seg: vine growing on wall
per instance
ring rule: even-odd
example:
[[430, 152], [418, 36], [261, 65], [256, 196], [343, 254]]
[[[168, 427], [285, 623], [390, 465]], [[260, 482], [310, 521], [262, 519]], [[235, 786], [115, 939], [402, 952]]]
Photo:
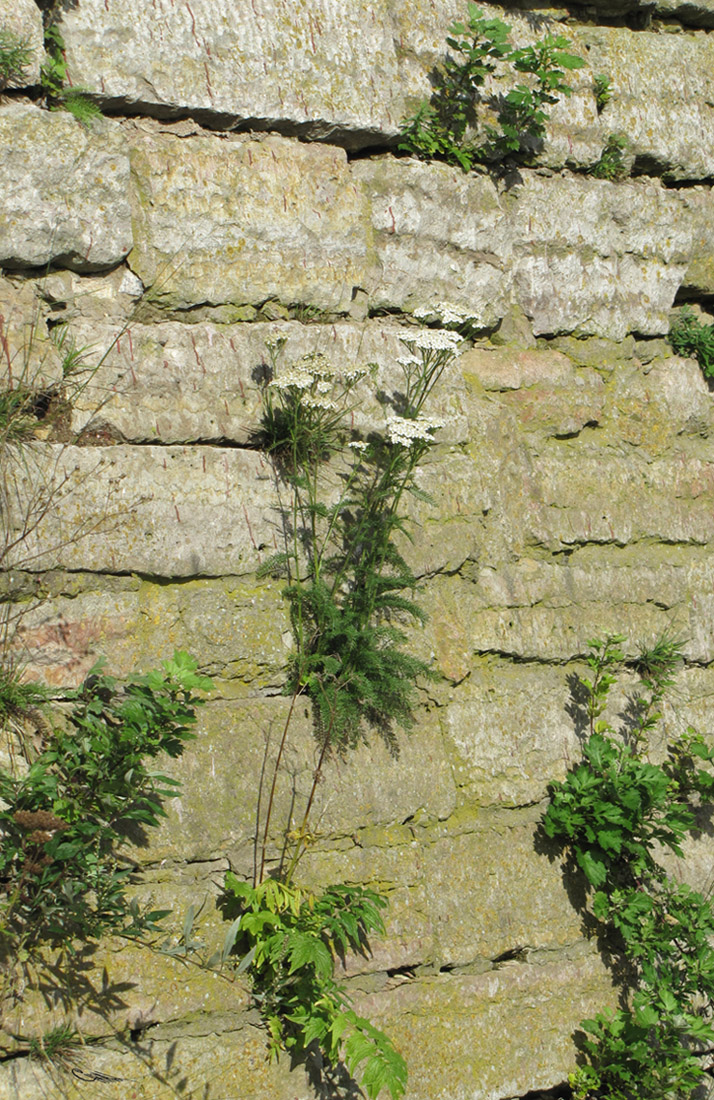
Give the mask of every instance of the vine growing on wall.
[[[511, 27], [499, 19], [487, 19], [477, 6], [469, 2], [467, 22], [454, 22], [445, 41], [450, 50], [433, 74], [434, 91], [430, 99], [422, 101], [413, 115], [402, 121], [400, 149], [424, 159], [441, 159], [468, 172], [479, 166], [497, 165], [507, 159], [519, 161], [530, 157], [542, 146], [549, 108], [572, 93], [565, 74], [583, 66], [585, 61], [568, 51], [569, 41], [565, 36], [548, 34], [530, 46], [517, 48], [509, 42]], [[484, 93], [490, 78], [508, 74], [527, 77], [503, 94]], [[489, 114], [494, 122], [482, 122], [483, 114]]]
[[[703, 1077], [699, 1046], [714, 1041], [712, 1014], [714, 1007], [714, 909], [709, 898], [669, 875], [657, 858], [663, 850], [683, 856], [682, 844], [695, 828], [697, 810], [714, 796], [714, 752], [693, 729], [666, 743], [662, 764], [648, 760], [653, 734], [661, 732], [662, 706], [682, 659], [680, 642], [666, 635], [628, 661], [623, 650], [624, 636], [611, 635], [590, 642], [589, 675], [580, 678], [588, 729], [583, 761], [572, 769], [564, 781], [551, 784], [551, 802], [542, 821], [546, 835], [561, 842], [588, 885], [588, 911], [596, 923], [603, 948], [626, 962], [620, 969], [626, 976], [619, 1008], [582, 1021], [583, 1063], [570, 1080], [577, 1100], [685, 1100]], [[604, 716], [611, 691], [628, 668], [640, 678], [629, 699], [624, 726], [617, 734]]]
[[[284, 514], [284, 548], [263, 565], [262, 573], [282, 577], [295, 645], [286, 669], [287, 713], [272, 769], [253, 882], [240, 881], [232, 872], [226, 877], [226, 912], [237, 921], [236, 945], [269, 1031], [271, 1052], [284, 1048], [304, 1057], [314, 1045], [329, 1066], [343, 1058], [351, 1073], [359, 1069], [362, 1087], [372, 1099], [384, 1088], [397, 1100], [404, 1093], [407, 1072], [404, 1059], [385, 1034], [355, 1012], [334, 972], [335, 956], [367, 951], [369, 934], [382, 934], [386, 898], [371, 887], [331, 885], [316, 893], [296, 883], [296, 873], [307, 847], [315, 840], [312, 820], [316, 794], [330, 757], [343, 757], [373, 730], [395, 749], [397, 730], [411, 728], [419, 681], [435, 676], [428, 664], [409, 651], [406, 627], [427, 617], [417, 600], [418, 581], [404, 557], [400, 541], [411, 536], [405, 508], [407, 498], [428, 499], [418, 485], [418, 468], [433, 449], [440, 422], [427, 414], [428, 401], [441, 376], [454, 360], [465, 318], [446, 305], [421, 316], [444, 319], [442, 328], [423, 328], [402, 340], [406, 354], [398, 359], [403, 381], [382, 431], [360, 440], [352, 426], [358, 385], [373, 385], [375, 367], [340, 370], [318, 351], [284, 366], [284, 340], [269, 346], [269, 366], [263, 390], [264, 411], [261, 439], [290, 498]], [[317, 759], [305, 803], [278, 831], [277, 853], [272, 851], [276, 797], [299, 700], [312, 706]]]

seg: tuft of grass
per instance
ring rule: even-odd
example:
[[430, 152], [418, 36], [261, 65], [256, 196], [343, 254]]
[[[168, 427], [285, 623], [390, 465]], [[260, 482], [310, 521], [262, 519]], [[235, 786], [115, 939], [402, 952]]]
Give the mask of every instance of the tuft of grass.
[[35, 708], [48, 701], [48, 691], [43, 684], [33, 681], [23, 681], [17, 668], [5, 666], [0, 666], [0, 725], [6, 719], [23, 717]]
[[34, 1060], [48, 1062], [59, 1068], [69, 1069], [77, 1056], [78, 1050], [83, 1044], [79, 1033], [66, 1022], [48, 1031], [38, 1038], [34, 1038], [29, 1041], [29, 1057]]
[[0, 27], [0, 91], [12, 83], [21, 83], [25, 74], [25, 69], [31, 64], [34, 53], [28, 38], [21, 37], [6, 29]]

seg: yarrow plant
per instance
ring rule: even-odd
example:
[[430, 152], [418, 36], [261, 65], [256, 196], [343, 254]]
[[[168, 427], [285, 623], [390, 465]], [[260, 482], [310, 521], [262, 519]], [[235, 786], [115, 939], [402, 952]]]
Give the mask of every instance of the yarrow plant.
[[[307, 846], [315, 839], [310, 820], [317, 790], [329, 756], [343, 755], [375, 729], [396, 752], [396, 730], [411, 728], [419, 681], [435, 677], [430, 665], [407, 651], [405, 625], [426, 620], [415, 596], [419, 585], [396, 540], [410, 535], [404, 505], [409, 494], [426, 500], [417, 483], [419, 465], [434, 446], [441, 421], [427, 415], [426, 406], [436, 384], [455, 357], [462, 335], [447, 328], [422, 328], [402, 340], [405, 354], [397, 358], [403, 380], [382, 430], [359, 440], [352, 425], [358, 386], [375, 382], [376, 366], [339, 370], [317, 351], [284, 366], [284, 340], [270, 346], [261, 441], [275, 463], [277, 476], [288, 487], [290, 503], [284, 514], [284, 549], [264, 564], [263, 573], [283, 577], [295, 645], [286, 670], [287, 714], [274, 762], [252, 884], [241, 882], [232, 873], [226, 880], [227, 907], [242, 920], [235, 948], [246, 951], [241, 966], [252, 974], [255, 995], [269, 1029], [272, 1049], [286, 1047], [301, 1054], [316, 1043], [328, 1065], [343, 1057], [351, 1071], [360, 1066], [362, 1088], [373, 1098], [384, 1088], [397, 1100], [405, 1089], [406, 1065], [385, 1034], [354, 1013], [334, 975], [334, 953], [366, 950], [369, 932], [381, 933], [385, 897], [366, 887], [329, 886], [318, 894], [295, 885], [294, 876]], [[311, 787], [299, 814], [285, 823], [279, 838], [277, 859], [271, 856], [272, 815], [295, 710], [300, 699], [311, 703], [317, 748]], [[421, 311], [420, 317], [463, 326], [468, 320], [452, 306]]]

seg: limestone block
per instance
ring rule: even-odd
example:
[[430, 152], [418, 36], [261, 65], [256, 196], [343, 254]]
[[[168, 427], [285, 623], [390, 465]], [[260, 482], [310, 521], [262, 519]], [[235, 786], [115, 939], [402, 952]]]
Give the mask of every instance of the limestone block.
[[465, 308], [484, 326], [493, 325], [503, 314], [507, 300], [508, 281], [495, 247], [496, 231], [503, 221], [504, 213], [494, 184], [485, 176], [466, 176], [459, 170], [443, 165], [381, 158], [373, 161], [357, 161], [352, 167], [352, 176], [368, 196], [380, 268], [368, 290], [376, 308], [412, 310], [417, 307], [428, 307], [445, 300]]
[[0, 365], [0, 389], [5, 389], [22, 383], [42, 391], [62, 381], [61, 356], [55, 343], [48, 334], [46, 324], [49, 311], [33, 284], [19, 280], [0, 278], [0, 342], [3, 350]]
[[658, 0], [655, 11], [663, 17], [677, 19], [687, 26], [710, 28], [714, 26], [714, 3], [710, 0]]
[[[262, 769], [265, 762], [261, 807], [264, 816], [268, 787], [272, 780], [272, 767], [291, 701], [280, 697], [267, 700], [213, 699], [200, 712], [199, 737], [179, 761], [166, 763], [167, 772], [183, 782], [180, 797], [171, 801], [169, 819], [151, 833], [149, 848], [135, 850], [133, 856], [142, 864], [156, 865], [160, 860], [205, 862], [229, 855], [232, 865], [251, 873], [253, 868], [242, 863], [249, 851], [251, 864]], [[436, 724], [423, 716], [412, 736], [395, 731], [394, 753], [375, 731], [365, 731], [368, 742], [343, 758], [336, 756], [325, 764], [324, 781], [317, 792], [312, 825], [322, 846], [330, 847], [336, 838], [387, 826], [421, 812], [431, 818], [446, 819], [454, 809], [454, 788], [450, 769]], [[293, 713], [284, 771], [279, 778], [270, 832], [270, 861], [276, 860], [291, 813], [294, 821], [306, 804], [318, 755], [309, 705], [302, 703]]]
[[630, 364], [614, 374], [609, 425], [618, 438], [629, 444], [644, 447], [648, 456], [663, 455], [672, 447], [681, 447], [681, 437], [708, 437], [712, 431], [714, 410], [708, 385], [697, 362], [672, 356], [665, 359], [655, 359], [643, 369], [639, 364]]
[[686, 272], [683, 285], [707, 296], [714, 292], [714, 259], [711, 248], [711, 241], [714, 234], [714, 193], [711, 187], [695, 187], [686, 189], [681, 195], [692, 221], [693, 233], [693, 244], [689, 266]]
[[148, 670], [180, 648], [200, 655], [202, 672], [222, 681], [222, 689], [235, 698], [279, 689], [284, 681], [284, 664], [290, 645], [287, 610], [280, 594], [281, 582], [266, 580], [259, 583], [232, 578], [203, 579], [170, 585], [132, 578], [77, 574], [44, 579], [45, 594], [32, 606], [24, 605], [13, 644], [27, 675], [54, 685], [78, 685], [100, 657], [111, 653], [111, 674], [121, 677]]
[[668, 331], [667, 315], [688, 264], [692, 246], [692, 228], [679, 197], [650, 182], [616, 184], [574, 176], [548, 178], [530, 172], [511, 194], [508, 217], [500, 223], [501, 240], [497, 248], [512, 279], [514, 296], [532, 322], [535, 335], [569, 331], [621, 340], [630, 331], [653, 336]]
[[13, 36], [15, 40], [28, 48], [30, 52], [28, 63], [8, 83], [8, 87], [13, 88], [25, 87], [39, 83], [40, 75], [40, 66], [44, 55], [42, 15], [37, 5], [31, 0], [0, 0], [0, 28]]
[[578, 29], [573, 38], [587, 53], [589, 66], [594, 74], [604, 73], [611, 81], [612, 97], [599, 118], [604, 132], [625, 133], [639, 167], [654, 174], [664, 173], [674, 179], [691, 181], [711, 178], [714, 172], [714, 43], [707, 34], [653, 34], [612, 27]]
[[[165, 0], [149, 9], [138, 0], [122, 4], [93, 0], [63, 13], [62, 24], [71, 79], [103, 97], [109, 107], [125, 107], [168, 118], [183, 110], [212, 125], [272, 129], [356, 148], [394, 141], [402, 119], [419, 99], [430, 96], [429, 74], [443, 57], [449, 25], [463, 13], [445, 0], [367, 3], [290, 5], [284, 0], [263, 0], [237, 13], [226, 0], [195, 0], [179, 13]], [[574, 82], [580, 94], [573, 97], [561, 136], [556, 122], [554, 135], [570, 159], [596, 160], [599, 141], [590, 82], [576, 74]], [[525, 21], [507, 14], [517, 45], [534, 37]], [[503, 9], [493, 7], [492, 15], [503, 16]]]
[[572, 1034], [582, 1020], [616, 1001], [610, 977], [597, 955], [580, 953], [530, 963], [513, 961], [496, 970], [476, 975], [443, 975], [404, 982], [386, 993], [359, 998], [358, 1010], [380, 1021], [409, 1060], [409, 1100], [493, 1100], [522, 1096], [534, 1089], [552, 1087], [563, 1082], [575, 1067]]
[[10, 531], [23, 533], [9, 561], [16, 568], [44, 569], [62, 566], [115, 573], [133, 572], [176, 577], [202, 575], [242, 574], [254, 571], [262, 558], [275, 552], [280, 532], [275, 515], [276, 502], [271, 471], [260, 455], [233, 449], [165, 447], [79, 447], [57, 444], [28, 444], [13, 456], [10, 475], [15, 487], [9, 515]]
[[[208, 1089], [221, 1096], [230, 1097], [239, 1089], [241, 1100], [263, 1100], [267, 1095], [282, 1100], [314, 1100], [314, 1088], [303, 1068], [291, 1072], [289, 1058], [270, 1064], [266, 1056], [266, 1037], [255, 1015], [226, 1017], [208, 1012], [183, 1034], [157, 1035], [155, 1028], [133, 1041], [124, 1035], [107, 1045], [89, 1046], [79, 1057], [75, 1067], [86, 1074], [103, 1073], [111, 1080], [100, 1084], [103, 1091], [129, 1088], [143, 1100], [163, 1100], [167, 1095], [199, 1095]], [[0, 1086], [1, 1100], [87, 1100], [86, 1080], [57, 1070], [49, 1063], [22, 1058], [4, 1064]]]
[[506, 314], [512, 298], [532, 321], [535, 335], [571, 332], [620, 340], [630, 331], [653, 335], [667, 332], [669, 311], [692, 254], [693, 225], [681, 198], [651, 182], [617, 184], [574, 176], [546, 176], [524, 171], [521, 183], [499, 197], [492, 183], [483, 177], [468, 177], [442, 165], [387, 159], [357, 162], [352, 169], [370, 198], [377, 253], [382, 266], [380, 284], [371, 291], [376, 307], [411, 310], [448, 298], [470, 311], [485, 327]]
[[557, 437], [575, 435], [586, 425], [598, 424], [602, 420], [605, 404], [605, 387], [601, 376], [591, 369], [575, 369], [566, 355], [546, 349], [515, 351], [510, 348], [477, 347], [463, 354], [460, 363], [466, 384], [476, 394], [479, 386], [488, 392], [501, 392], [503, 405], [512, 411], [519, 426], [526, 432], [540, 432]]
[[[124, 330], [79, 319], [70, 329], [79, 342], [94, 340], [95, 358], [101, 362], [73, 403], [72, 427], [76, 432], [102, 423], [123, 440], [173, 443], [194, 440], [223, 440], [245, 444], [260, 428], [262, 409], [260, 381], [270, 362], [267, 345], [282, 339], [286, 341], [278, 366], [285, 367], [305, 354], [320, 351], [328, 357], [338, 372], [376, 363], [376, 375], [362, 381], [355, 392], [352, 424], [361, 437], [384, 428], [386, 407], [376, 397], [393, 398], [404, 382], [396, 360], [407, 352], [400, 339], [415, 336], [416, 328], [375, 322], [358, 325], [348, 323], [304, 325], [294, 321], [225, 325], [206, 323], [187, 325], [176, 321], [159, 324], [129, 323]], [[438, 439], [453, 442], [467, 439], [468, 423], [462, 407], [462, 384], [457, 363], [444, 374], [430, 401], [429, 413], [447, 422]]]
[[66, 112], [48, 112], [29, 104], [11, 103], [0, 108], [0, 263], [9, 268], [47, 266], [54, 261], [78, 271], [93, 271], [119, 264], [132, 247], [132, 228], [128, 193], [129, 181], [129, 159], [119, 126], [107, 119], [94, 123], [89, 130]]
[[480, 806], [504, 805], [521, 806], [539, 802], [545, 797], [548, 782], [555, 778], [563, 778], [571, 762], [580, 757], [579, 743], [566, 709], [568, 694], [562, 671], [540, 664], [518, 666], [494, 656], [473, 662], [470, 678], [453, 692], [444, 721], [444, 736], [453, 753], [455, 782], [466, 798]]
[[[571, 1033], [580, 1020], [614, 1000], [609, 977], [597, 957], [581, 954], [531, 963], [512, 963], [485, 974], [473, 976], [443, 974], [389, 985], [373, 994], [354, 994], [355, 1009], [387, 1032], [407, 1059], [409, 1070], [409, 1100], [493, 1100], [525, 1093], [531, 1084], [543, 1088], [561, 1082], [574, 1067]], [[291, 1070], [288, 1057], [270, 1063], [266, 1057], [266, 1036], [257, 1015], [197, 1014], [183, 1029], [155, 1028], [140, 1037], [86, 1048], [78, 1065], [85, 1073], [100, 1072], [130, 1084], [144, 1100], [162, 1100], [168, 1089], [199, 1095], [207, 1090], [225, 1098], [240, 1093], [242, 1100], [312, 1100], [316, 1088], [301, 1066]], [[6, 1100], [37, 1100], [55, 1095], [77, 1100], [87, 1095], [85, 1086], [70, 1075], [60, 1075], [50, 1064], [19, 1058], [3, 1063], [0, 1095]], [[349, 1088], [346, 1076], [341, 1086]]]
[[[31, 443], [12, 451], [9, 464], [8, 530], [14, 546], [6, 561], [15, 569], [44, 570], [50, 568], [89, 569], [111, 573], [133, 572], [168, 577], [244, 575], [253, 571], [282, 547], [287, 519], [285, 495], [279, 493], [274, 469], [260, 452], [221, 447], [109, 445], [100, 447]], [[416, 574], [458, 568], [474, 550], [477, 531], [473, 521], [489, 509], [487, 488], [469, 456], [438, 447], [416, 471], [417, 487], [434, 498], [434, 505], [411, 498], [408, 506], [417, 525], [425, 528], [412, 546], [405, 538], [403, 552]]]
[[[464, 571], [471, 579], [436, 577], [429, 587], [424, 602], [430, 616], [425, 636], [440, 672], [457, 684], [473, 669], [473, 662], [482, 654], [506, 654], [520, 660], [568, 661], [584, 652], [587, 639], [600, 633], [623, 631], [623, 620], [634, 637], [653, 639], [676, 621], [678, 629], [689, 628], [690, 601], [699, 590], [706, 599], [706, 579], [699, 579], [702, 564], [697, 568], [659, 548], [638, 546], [631, 554], [601, 552], [595, 561], [579, 563], [577, 554], [563, 563], [541, 562], [526, 556], [513, 563], [468, 564]], [[696, 616], [706, 622], [706, 616], [701, 607]], [[703, 643], [701, 627], [698, 651]]]
[[680, 454], [668, 460], [659, 460], [650, 464], [613, 457], [579, 455], [577, 460], [553, 454], [544, 459], [534, 459], [534, 496], [528, 506], [525, 518], [525, 536], [530, 543], [551, 548], [580, 545], [593, 542], [623, 546], [637, 539], [653, 538], [667, 542], [704, 546], [714, 537], [714, 515], [712, 511], [712, 465]]
[[445, 824], [442, 839], [433, 843], [423, 852], [422, 859], [428, 914], [434, 931], [436, 959], [442, 967], [473, 964], [477, 960], [494, 960], [511, 951], [522, 949], [555, 951], [577, 943], [583, 936], [582, 920], [568, 898], [561, 865], [562, 855], [553, 845], [546, 856], [538, 831], [539, 810], [530, 814], [533, 820], [509, 821], [506, 814], [479, 814], [469, 831], [452, 833]]
[[200, 117], [226, 117], [256, 128], [281, 126], [316, 140], [347, 136], [354, 145], [373, 144], [386, 130], [395, 133], [403, 101], [388, 4], [334, 4], [325, 0], [296, 6], [283, 0], [262, 0], [237, 10], [230, 0], [194, 0], [178, 9], [166, 0], [147, 8], [140, 0], [116, 3], [111, 0], [92, 0], [62, 14], [62, 26], [72, 80], [102, 94], [112, 106], [143, 107], [166, 116], [176, 110], [190, 110]]
[[135, 245], [129, 263], [157, 303], [177, 309], [206, 304], [261, 304], [274, 297], [285, 303], [308, 303], [326, 310], [348, 310], [355, 288], [372, 285], [373, 262], [370, 255], [368, 214], [364, 197], [351, 180], [345, 152], [334, 147], [302, 144], [272, 135], [260, 140], [232, 135], [224, 138], [204, 135], [181, 138], [142, 123], [131, 133]]

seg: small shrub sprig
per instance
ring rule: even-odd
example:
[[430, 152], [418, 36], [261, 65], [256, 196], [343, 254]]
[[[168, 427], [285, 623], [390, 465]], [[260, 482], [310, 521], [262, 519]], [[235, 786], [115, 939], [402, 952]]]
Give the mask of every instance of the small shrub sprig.
[[[194, 693], [210, 689], [211, 681], [196, 673], [197, 662], [181, 651], [159, 669], [131, 680], [120, 688], [97, 665], [83, 687], [70, 696], [70, 709], [58, 717], [42, 749], [22, 775], [0, 770], [0, 892], [0, 950], [5, 959], [21, 961], [40, 943], [61, 943], [71, 951], [72, 939], [95, 939], [107, 932], [131, 934], [153, 927], [163, 912], [142, 913], [125, 895], [133, 867], [116, 854], [127, 825], [154, 826], [166, 815], [161, 801], [179, 794], [179, 782], [150, 769], [147, 762], [163, 754], [178, 758], [193, 735], [197, 707], [204, 701]], [[16, 691], [10, 695], [10, 708], [16, 717], [19, 705]]]
[[[549, 34], [533, 45], [517, 49], [509, 44], [510, 26], [499, 19], [487, 19], [474, 3], [469, 2], [467, 23], [457, 22], [451, 26], [446, 42], [451, 50], [435, 73], [435, 89], [429, 101], [423, 101], [414, 114], [403, 121], [399, 149], [425, 159], [442, 159], [468, 172], [480, 165], [498, 164], [508, 158], [519, 160], [532, 155], [543, 142], [549, 107], [571, 93], [565, 71], [581, 68], [585, 61], [568, 52], [569, 39]], [[482, 90], [488, 78], [501, 66], [531, 77], [527, 83], [519, 83], [502, 96], [488, 98], [488, 102], [495, 110], [498, 126], [487, 125], [479, 132], [478, 105], [484, 101]]]
[[[570, 1079], [576, 1100], [684, 1100], [701, 1079], [702, 1071], [695, 1044], [714, 1040], [711, 1018], [714, 995], [714, 912], [709, 898], [670, 877], [656, 859], [657, 849], [667, 849], [682, 857], [682, 844], [695, 825], [695, 809], [714, 797], [714, 775], [702, 765], [714, 763], [714, 753], [693, 729], [667, 745], [667, 759], [658, 766], [645, 759], [650, 740], [661, 720], [661, 704], [681, 663], [681, 644], [667, 635], [626, 663], [620, 634], [590, 641], [589, 676], [580, 678], [589, 728], [583, 762], [572, 769], [564, 782], [552, 784], [550, 804], [542, 822], [546, 834], [561, 841], [589, 884], [589, 910], [600, 926], [604, 947], [626, 960], [630, 977], [619, 1009], [582, 1022], [584, 1063]], [[619, 740], [603, 715], [610, 691], [627, 663], [640, 677], [639, 687], [630, 699], [625, 730]]]
[[[351, 1073], [359, 1069], [362, 1087], [372, 1100], [385, 1088], [395, 1100], [404, 1095], [407, 1067], [387, 1036], [351, 1009], [345, 989], [334, 977], [334, 956], [368, 949], [368, 935], [385, 931], [381, 914], [388, 902], [380, 893], [362, 886], [330, 885], [318, 893], [295, 885], [294, 878], [301, 857], [314, 838], [309, 820], [325, 762], [332, 753], [343, 756], [374, 728], [395, 749], [396, 729], [412, 726], [418, 680], [435, 676], [428, 664], [406, 650], [405, 623], [425, 621], [425, 614], [414, 597], [419, 583], [398, 548], [397, 537], [410, 537], [403, 506], [409, 495], [428, 500], [417, 484], [417, 469], [433, 446], [440, 422], [425, 414], [431, 392], [454, 358], [468, 319], [450, 305], [414, 312], [419, 321], [441, 321], [443, 328], [423, 328], [402, 340], [406, 354], [398, 358], [403, 380], [383, 429], [364, 440], [357, 439], [351, 423], [358, 385], [376, 372], [375, 367], [339, 371], [318, 351], [285, 368], [281, 363], [284, 340], [269, 347], [270, 362], [263, 388], [264, 414], [260, 442], [274, 460], [277, 476], [289, 488], [289, 504], [284, 511], [284, 549], [265, 563], [261, 572], [283, 577], [295, 645], [285, 673], [290, 704], [275, 758], [264, 821], [258, 823], [257, 856], [252, 886], [230, 873], [225, 880], [227, 914], [239, 913], [225, 941], [244, 953], [238, 968], [251, 974], [254, 995], [269, 1031], [271, 1052], [284, 1048], [304, 1056], [315, 1046], [330, 1067], [343, 1058]], [[280, 861], [267, 876], [274, 799], [296, 706], [301, 698], [312, 703], [318, 755], [309, 794], [296, 827], [291, 816], [282, 833]]]
[[605, 74], [598, 74], [594, 76], [593, 85], [593, 90], [596, 102], [597, 113], [601, 114], [604, 109], [611, 100], [613, 93], [610, 78]]
[[588, 170], [588, 174], [592, 177], [611, 181], [624, 178], [629, 173], [625, 161], [625, 157], [630, 146], [630, 142], [626, 135], [618, 133], [610, 133], [607, 138], [605, 146], [599, 160]]
[[696, 358], [705, 377], [714, 379], [714, 325], [707, 325], [698, 320], [689, 307], [684, 307], [678, 319], [672, 327], [669, 334], [669, 341], [674, 350], [680, 355]]

